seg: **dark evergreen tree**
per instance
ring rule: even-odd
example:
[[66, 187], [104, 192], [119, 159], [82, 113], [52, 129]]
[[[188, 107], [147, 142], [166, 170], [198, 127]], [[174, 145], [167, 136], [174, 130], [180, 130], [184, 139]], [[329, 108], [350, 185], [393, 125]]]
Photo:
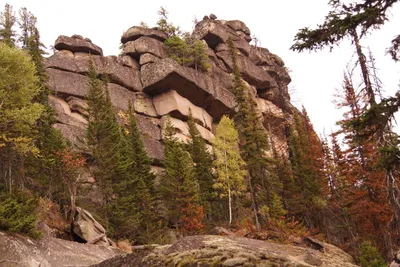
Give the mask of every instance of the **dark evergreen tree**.
[[189, 112], [188, 123], [189, 129], [189, 133], [191, 138], [188, 144], [188, 148], [191, 156], [194, 163], [194, 175], [197, 179], [200, 187], [200, 202], [204, 209], [206, 214], [210, 218], [213, 208], [212, 210], [213, 203], [215, 199], [213, 199], [213, 184], [212, 163], [213, 161], [211, 155], [207, 150], [206, 144], [199, 131], [194, 120], [190, 109]]
[[326, 183], [324, 169], [324, 160], [322, 146], [317, 135], [315, 133], [303, 107], [303, 114], [294, 114], [294, 125], [289, 140], [290, 160], [293, 172], [293, 183], [294, 185], [292, 195], [291, 202], [288, 206], [291, 215], [295, 216], [300, 220], [305, 221], [308, 227], [317, 227], [319, 223], [319, 212], [326, 206], [326, 201], [323, 196], [323, 185]]
[[[145, 243], [149, 241], [154, 237], [153, 233], [156, 225], [155, 195], [154, 184], [155, 176], [151, 171], [151, 161], [147, 155], [141, 137], [134, 112], [129, 103], [128, 114], [128, 123], [125, 134], [127, 144], [126, 149], [126, 155], [127, 165], [126, 174], [127, 180], [122, 184], [123, 189], [118, 192], [119, 197], [125, 202], [117, 208], [121, 209], [125, 207], [125, 214], [121, 218], [129, 231], [120, 230], [123, 234], [139, 243]], [[132, 216], [137, 220], [136, 225], [124, 220]]]
[[13, 29], [13, 27], [16, 21], [15, 15], [12, 9], [12, 8], [13, 7], [6, 3], [4, 11], [0, 13], [0, 41], [5, 43], [6, 44], [11, 47], [15, 46], [15, 35], [16, 35]]
[[126, 145], [122, 137], [122, 133], [115, 116], [114, 111], [107, 89], [107, 83], [99, 79], [92, 60], [89, 61], [88, 86], [88, 91], [86, 97], [88, 105], [88, 125], [86, 134], [87, 144], [90, 151], [93, 157], [93, 163], [95, 167], [94, 172], [94, 176], [98, 182], [104, 194], [104, 205], [102, 213], [106, 223], [111, 217], [113, 194], [116, 194], [121, 189], [121, 185], [126, 177], [126, 167], [127, 163], [123, 156], [123, 152]]
[[235, 117], [236, 124], [239, 134], [242, 158], [246, 163], [249, 176], [249, 186], [251, 194], [252, 202], [257, 228], [260, 229], [258, 214], [261, 206], [265, 205], [271, 208], [272, 201], [273, 197], [280, 198], [280, 193], [282, 186], [280, 182], [276, 176], [272, 174], [273, 165], [271, 159], [265, 155], [269, 151], [268, 134], [262, 123], [261, 116], [258, 111], [257, 106], [248, 89], [245, 85], [240, 72], [237, 62], [237, 51], [233, 43], [232, 38], [228, 38], [228, 43], [232, 62], [233, 84], [232, 91], [235, 97], [238, 107], [238, 111]]
[[[165, 146], [164, 151], [165, 157], [164, 162], [165, 170], [165, 174], [162, 178], [160, 186], [160, 191], [163, 197], [166, 209], [166, 216], [170, 226], [183, 230], [197, 230], [202, 227], [202, 206], [198, 204], [200, 202], [198, 181], [194, 175], [194, 169], [193, 162], [189, 153], [185, 149], [184, 144], [180, 143], [174, 136], [176, 132], [172, 125], [170, 120], [168, 118], [164, 134]], [[194, 229], [190, 229], [192, 225], [195, 225]]]

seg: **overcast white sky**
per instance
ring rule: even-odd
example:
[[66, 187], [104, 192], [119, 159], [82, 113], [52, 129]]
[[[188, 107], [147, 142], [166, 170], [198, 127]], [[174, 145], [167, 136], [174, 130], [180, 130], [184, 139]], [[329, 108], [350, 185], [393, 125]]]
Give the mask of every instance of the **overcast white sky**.
[[[38, 19], [38, 24], [43, 43], [47, 46], [53, 45], [58, 35], [69, 35], [78, 34], [89, 38], [96, 44], [102, 47], [105, 55], [117, 55], [119, 51], [120, 37], [125, 30], [141, 21], [145, 22], [150, 26], [154, 26], [158, 18], [157, 12], [162, 5], [168, 10], [170, 21], [186, 30], [191, 30], [193, 25], [192, 21], [196, 16], [200, 21], [203, 16], [213, 13], [220, 19], [229, 20], [239, 19], [246, 23], [252, 34], [256, 35], [261, 42], [261, 46], [268, 48], [271, 52], [280, 56], [291, 71], [292, 83], [288, 86], [295, 91], [291, 101], [297, 106], [305, 106], [317, 132], [321, 133], [325, 130], [328, 135], [340, 116], [341, 112], [336, 111], [332, 102], [335, 88], [340, 88], [343, 78], [343, 72], [353, 53], [350, 42], [345, 42], [331, 52], [327, 50], [314, 53], [304, 52], [300, 54], [289, 50], [298, 29], [306, 26], [315, 27], [318, 23], [322, 23], [329, 9], [328, 0], [269, 0], [263, 1], [249, 0], [245, 1], [229, 0], [174, 1], [170, 0], [132, 1], [115, 0], [111, 1], [77, 0], [62, 1], [56, 0], [0, 0], [1, 10], [7, 2], [12, 5], [17, 12], [20, 7], [27, 7]], [[398, 89], [400, 75], [400, 63], [395, 63], [384, 53], [394, 35], [400, 34], [400, 3], [391, 10], [390, 21], [381, 30], [373, 32], [367, 39], [362, 40], [362, 45], [370, 48], [375, 57], [380, 77], [387, 95], [393, 95]]]

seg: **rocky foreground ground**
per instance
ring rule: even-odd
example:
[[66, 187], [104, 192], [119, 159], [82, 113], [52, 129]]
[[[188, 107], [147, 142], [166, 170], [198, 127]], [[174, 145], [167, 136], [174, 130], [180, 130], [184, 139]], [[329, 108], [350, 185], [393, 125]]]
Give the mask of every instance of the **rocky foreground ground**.
[[312, 249], [314, 248], [279, 244], [265, 241], [250, 239], [241, 237], [227, 236], [206, 235], [204, 236], [192, 236], [184, 238], [171, 245], [157, 247], [153, 249], [134, 251], [133, 253], [115, 257], [91, 267], [142, 267], [183, 266], [190, 267], [245, 266], [249, 267], [254, 266], [298, 266], [296, 267], [307, 266], [346, 267], [356, 266], [351, 256], [347, 254], [340, 249], [331, 245], [323, 244], [322, 249]]
[[315, 248], [304, 246], [296, 246], [232, 236], [205, 235], [185, 237], [170, 245], [151, 247], [151, 246], [136, 250], [128, 255], [116, 248], [90, 244], [83, 244], [50, 237], [46, 237], [40, 240], [35, 240], [25, 237], [7, 234], [0, 231], [0, 267], [81, 267], [85, 266], [100, 267], [149, 267], [180, 266], [193, 267], [242, 266], [298, 266], [352, 267], [356, 266], [351, 256], [335, 246], [323, 243], [321, 247]]

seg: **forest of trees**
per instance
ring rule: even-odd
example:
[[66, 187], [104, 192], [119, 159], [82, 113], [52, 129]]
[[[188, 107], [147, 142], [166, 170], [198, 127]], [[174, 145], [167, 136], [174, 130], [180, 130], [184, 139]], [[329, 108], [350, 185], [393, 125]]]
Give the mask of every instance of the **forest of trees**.
[[[49, 89], [46, 85], [46, 73], [43, 65], [44, 47], [40, 40], [36, 17], [23, 7], [17, 16], [9, 4], [0, 15], [0, 229], [40, 237], [37, 227], [39, 202], [44, 199], [58, 204], [69, 222], [73, 222], [76, 207], [80, 205], [77, 195], [81, 173], [89, 171], [100, 187], [104, 204], [89, 211], [107, 228], [109, 236], [116, 239], [127, 239], [134, 243], [167, 242], [168, 231], [172, 229], [181, 235], [206, 233], [215, 226], [224, 226], [235, 231], [246, 231], [247, 236], [286, 242], [291, 235], [313, 235], [343, 248], [355, 256], [361, 266], [385, 266], [384, 258], [388, 261], [400, 246], [400, 161], [399, 136], [392, 129], [393, 116], [400, 106], [400, 94], [390, 97], [382, 97], [376, 84], [376, 73], [371, 68], [372, 57], [367, 57], [361, 43], [366, 33], [383, 25], [387, 19], [388, 10], [398, 1], [390, 0], [367, 0], [352, 4], [345, 4], [337, 0], [330, 0], [331, 9], [324, 23], [314, 30], [307, 28], [299, 30], [292, 49], [296, 51], [316, 50], [337, 45], [346, 37], [351, 38], [358, 59], [356, 63], [363, 83], [359, 88], [354, 85], [355, 73], [345, 72], [338, 108], [344, 110], [343, 117], [338, 123], [339, 129], [328, 137], [318, 137], [315, 132], [305, 109], [293, 114], [292, 123], [286, 125], [287, 153], [280, 154], [263, 123], [254, 98], [242, 77], [237, 61], [237, 51], [231, 37], [228, 42], [232, 66], [232, 90], [237, 104], [235, 116], [222, 116], [216, 130], [211, 152], [201, 135], [190, 112], [187, 123], [190, 139], [186, 144], [175, 137], [176, 131], [169, 118], [163, 131], [165, 159], [161, 162], [166, 172], [158, 179], [151, 170], [152, 161], [146, 153], [131, 102], [126, 113], [115, 114], [107, 88], [107, 77], [99, 75], [91, 59], [88, 63], [89, 68], [86, 100], [88, 125], [84, 141], [87, 151], [81, 151], [67, 142], [54, 127], [55, 116], [48, 102]], [[167, 45], [171, 57], [180, 64], [207, 72], [209, 67], [206, 62], [204, 44], [190, 35], [180, 35], [179, 29], [168, 22], [166, 9], [161, 9], [157, 26], [168, 33]], [[400, 38], [395, 36], [387, 52], [397, 61]]]

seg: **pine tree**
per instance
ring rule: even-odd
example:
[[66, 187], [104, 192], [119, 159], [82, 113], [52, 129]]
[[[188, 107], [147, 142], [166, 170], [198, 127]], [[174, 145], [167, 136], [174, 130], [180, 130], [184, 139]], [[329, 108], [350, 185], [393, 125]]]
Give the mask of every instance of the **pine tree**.
[[0, 41], [5, 43], [6, 44], [11, 47], [15, 46], [15, 33], [13, 29], [13, 27], [16, 21], [15, 15], [12, 9], [12, 8], [13, 7], [6, 3], [4, 11], [0, 13]]
[[264, 205], [270, 206], [273, 195], [281, 196], [280, 192], [282, 185], [275, 175], [271, 175], [272, 165], [271, 160], [264, 154], [269, 151], [268, 134], [262, 123], [261, 116], [258, 111], [257, 106], [250, 93], [243, 81], [237, 62], [237, 51], [233, 43], [232, 38], [228, 38], [228, 42], [232, 64], [232, 71], [234, 78], [232, 91], [235, 97], [238, 107], [238, 111], [235, 117], [236, 124], [239, 134], [241, 153], [242, 157], [246, 163], [248, 172], [249, 184], [256, 224], [259, 230], [260, 226], [258, 215], [260, 207]]
[[191, 138], [188, 144], [188, 149], [194, 163], [194, 174], [198, 181], [200, 188], [200, 203], [204, 208], [207, 215], [211, 216], [212, 207], [213, 203], [213, 186], [212, 163], [212, 158], [210, 154], [207, 150], [206, 144], [199, 131], [194, 120], [190, 109], [189, 112], [188, 123], [189, 129], [189, 133]]
[[[199, 185], [194, 175], [194, 169], [193, 162], [189, 153], [185, 151], [184, 144], [180, 143], [174, 136], [175, 132], [170, 120], [168, 118], [164, 134], [165, 145], [164, 152], [164, 158], [165, 174], [162, 178], [160, 189], [166, 209], [166, 215], [170, 225], [179, 229], [182, 230], [186, 229], [191, 224], [190, 219], [194, 219], [197, 223], [199, 220], [199, 216], [202, 212], [202, 206], [198, 204], [200, 200], [199, 193]], [[196, 224], [195, 231], [202, 227], [201, 221], [200, 224]]]
[[234, 127], [234, 122], [224, 115], [217, 127], [216, 135], [212, 142], [213, 142], [213, 150], [215, 157], [214, 163], [213, 164], [217, 174], [216, 181], [214, 185], [215, 190], [220, 191], [220, 197], [223, 198], [228, 197], [229, 211], [229, 225], [232, 225], [232, 207], [233, 197], [238, 196], [247, 190], [244, 179], [247, 173], [245, 169], [246, 164], [241, 157], [238, 142], [238, 134]]

